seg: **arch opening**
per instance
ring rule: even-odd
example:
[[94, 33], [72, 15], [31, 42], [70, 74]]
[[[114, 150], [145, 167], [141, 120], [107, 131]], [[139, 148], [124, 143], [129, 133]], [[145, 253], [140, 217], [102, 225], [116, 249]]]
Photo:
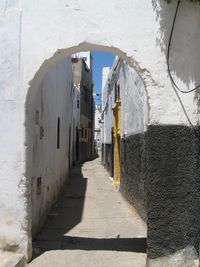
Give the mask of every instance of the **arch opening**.
[[[90, 103], [90, 109], [92, 104], [91, 101], [92, 97], [89, 100], [83, 91], [90, 90], [89, 94], [94, 97], [93, 86], [93, 80], [89, 73], [91, 69], [80, 55], [97, 49], [103, 52], [111, 52], [117, 54], [117, 56], [112, 64], [104, 68], [102, 86], [96, 95], [102, 96], [97, 101], [96, 110], [100, 118], [100, 122], [98, 126], [102, 132], [96, 135], [96, 143], [98, 151], [101, 155], [102, 163], [113, 178], [113, 182], [120, 187], [124, 195], [130, 203], [133, 203], [134, 197], [127, 196], [130, 184], [122, 182], [126, 175], [126, 170], [121, 176], [121, 168], [126, 162], [121, 163], [121, 158], [127, 158], [125, 146], [125, 138], [136, 133], [143, 132], [146, 130], [148, 121], [148, 106], [145, 86], [141, 77], [133, 67], [134, 63], [122, 52], [119, 49], [92, 45], [85, 43], [77, 47], [59, 50], [55, 53], [53, 57], [45, 61], [36, 74], [30, 84], [26, 100], [26, 175], [28, 187], [27, 189], [29, 198], [28, 202], [31, 207], [26, 208], [29, 212], [29, 238], [35, 235], [43, 223], [48, 213], [53, 202], [57, 199], [58, 193], [62, 191], [62, 187], [66, 183], [66, 179], [69, 175], [70, 166], [74, 163], [84, 161], [90, 158], [95, 151], [94, 144], [87, 144], [89, 148], [89, 153], [87, 147], [80, 148], [84, 139], [95, 138], [94, 133], [89, 129], [93, 123], [91, 113], [85, 116], [84, 105]], [[137, 207], [142, 215], [146, 214], [144, 201], [144, 187], [141, 191], [140, 203]], [[81, 71], [87, 77], [82, 79], [76, 74]], [[79, 119], [72, 114], [80, 109]], [[63, 96], [63, 92], [68, 88], [68, 95]], [[144, 177], [141, 177], [140, 185], [144, 184]], [[88, 155], [82, 158], [83, 151]], [[138, 99], [138, 103], [133, 101], [134, 97]], [[83, 189], [83, 194], [86, 189], [84, 184]], [[66, 138], [61, 135], [64, 131]], [[91, 57], [89, 60], [91, 65], [92, 60]], [[62, 112], [66, 115], [62, 118]], [[66, 148], [61, 152], [63, 146]], [[56, 151], [51, 155], [53, 149]], [[60, 177], [60, 182], [56, 177]], [[47, 197], [48, 193], [52, 196]], [[61, 88], [58, 87], [61, 82]], [[58, 171], [59, 168], [64, 171]], [[48, 179], [53, 182], [47, 182]], [[64, 103], [65, 107], [61, 107]], [[47, 118], [51, 115], [51, 119]], [[87, 121], [83, 120], [87, 117]], [[51, 134], [47, 132], [51, 130]], [[52, 149], [54, 142], [56, 143]]]

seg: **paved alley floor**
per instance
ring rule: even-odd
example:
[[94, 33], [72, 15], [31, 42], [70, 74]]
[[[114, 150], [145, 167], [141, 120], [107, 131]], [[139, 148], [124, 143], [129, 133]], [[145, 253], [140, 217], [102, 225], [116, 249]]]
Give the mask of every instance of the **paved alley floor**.
[[100, 159], [96, 159], [86, 163], [82, 166], [77, 166], [73, 169], [69, 183], [62, 196], [53, 208], [43, 227], [36, 237], [33, 243], [34, 251], [34, 260], [27, 266], [32, 267], [102, 267], [106, 266], [125, 267], [144, 267], [146, 260], [146, 226], [133, 207], [128, 204], [112, 184], [108, 178], [108, 174], [100, 163]]

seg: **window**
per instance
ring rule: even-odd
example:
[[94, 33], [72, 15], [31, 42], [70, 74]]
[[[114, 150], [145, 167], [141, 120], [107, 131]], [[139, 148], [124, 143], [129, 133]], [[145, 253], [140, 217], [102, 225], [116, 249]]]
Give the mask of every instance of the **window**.
[[37, 195], [40, 195], [42, 190], [42, 177], [37, 177], [36, 184], [37, 191]]
[[57, 149], [61, 148], [60, 147], [60, 119], [58, 116], [57, 123]]
[[85, 100], [86, 104], [87, 102], [87, 89], [85, 84], [83, 84], [83, 93]]
[[115, 86], [114, 99], [115, 103], [117, 100], [117, 83], [116, 81]]
[[88, 95], [87, 88], [85, 88], [85, 101], [87, 104], [88, 100], [87, 102], [88, 99], [86, 98], [88, 97], [87, 93]]
[[80, 104], [79, 99], [77, 99], [77, 108], [79, 108]]
[[35, 124], [38, 125], [39, 125], [39, 110], [36, 110], [35, 113]]
[[118, 85], [116, 81], [115, 85], [114, 98], [115, 102], [120, 99], [120, 86], [119, 83]]
[[81, 131], [81, 136], [83, 139], [84, 135], [84, 128], [82, 128]]
[[85, 129], [85, 138], [87, 138], [87, 129]]
[[120, 99], [120, 85], [118, 85], [117, 88], [117, 98]]

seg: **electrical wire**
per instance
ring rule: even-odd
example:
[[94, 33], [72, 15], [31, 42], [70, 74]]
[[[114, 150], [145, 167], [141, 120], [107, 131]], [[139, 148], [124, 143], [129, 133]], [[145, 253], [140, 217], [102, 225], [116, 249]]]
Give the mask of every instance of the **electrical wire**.
[[189, 93], [195, 91], [195, 90], [200, 89], [200, 85], [196, 86], [196, 87], [191, 89], [187, 91], [185, 91], [179, 88], [174, 79], [172, 76], [170, 68], [170, 53], [172, 38], [174, 30], [176, 20], [177, 16], [177, 15], [181, 1], [182, 0], [178, 0], [176, 9], [173, 21], [171, 30], [169, 40], [167, 52], [167, 61], [168, 73], [171, 81], [176, 90], [177, 90], [182, 93]]
[[167, 53], [167, 63], [168, 73], [173, 86], [173, 88], [175, 92], [180, 103], [184, 113], [190, 125], [193, 130], [193, 131], [199, 142], [199, 150], [200, 148], [200, 136], [198, 131], [193, 124], [190, 119], [187, 113], [183, 103], [181, 100], [180, 96], [178, 93], [178, 91], [182, 93], [189, 93], [195, 91], [200, 88], [200, 85], [196, 86], [196, 87], [191, 89], [187, 91], [180, 89], [174, 80], [171, 73], [169, 61], [170, 61], [170, 51], [172, 38], [174, 30], [175, 23], [176, 21], [177, 15], [181, 1], [182, 0], [178, 0], [176, 9], [174, 17], [170, 34], [168, 46]]

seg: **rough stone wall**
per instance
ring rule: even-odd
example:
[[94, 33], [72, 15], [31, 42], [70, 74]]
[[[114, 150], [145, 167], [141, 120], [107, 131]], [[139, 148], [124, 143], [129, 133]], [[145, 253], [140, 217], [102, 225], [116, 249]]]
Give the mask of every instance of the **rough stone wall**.
[[138, 134], [121, 139], [121, 173], [120, 190], [122, 194], [128, 201], [130, 203], [136, 208], [142, 218], [147, 222], [147, 200], [146, 191], [148, 170], [147, 169], [147, 161], [146, 142], [145, 133], [140, 133], [142, 134]]
[[163, 126], [150, 126], [147, 135], [147, 150], [148, 158], [147, 165], [148, 175], [146, 180], [147, 198], [148, 228], [148, 255], [151, 259], [170, 255], [186, 247], [195, 247], [198, 252], [200, 228], [200, 215], [199, 211], [200, 201], [200, 184], [199, 180], [200, 174], [199, 161], [200, 143], [192, 128], [184, 126], [167, 125]]
[[148, 131], [143, 134], [134, 135], [124, 139], [121, 143], [122, 147], [122, 177], [120, 189], [125, 198], [136, 207], [143, 218], [147, 221], [148, 229], [148, 236], [147, 240], [148, 250], [148, 258], [153, 259], [167, 257], [187, 247], [191, 248], [191, 253], [197, 256], [199, 248], [200, 220], [199, 210], [200, 202], [200, 187], [199, 178], [200, 172], [199, 161], [200, 141], [197, 137], [192, 128], [185, 126], [166, 125], [164, 126], [149, 126]]

